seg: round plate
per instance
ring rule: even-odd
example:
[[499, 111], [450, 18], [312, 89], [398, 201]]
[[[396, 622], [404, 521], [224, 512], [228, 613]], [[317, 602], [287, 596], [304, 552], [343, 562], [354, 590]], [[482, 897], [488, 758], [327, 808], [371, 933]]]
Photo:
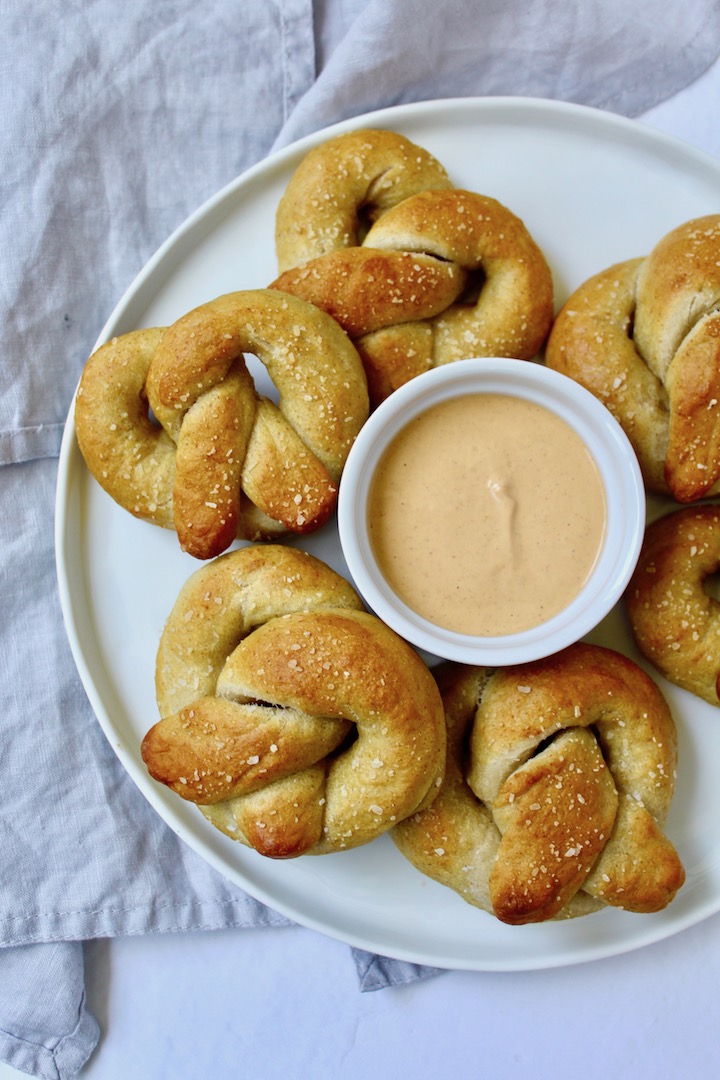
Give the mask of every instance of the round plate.
[[[656, 678], [671, 703], [678, 724], [680, 762], [677, 791], [667, 828], [686, 866], [687, 882], [669, 909], [656, 915], [636, 915], [609, 909], [569, 922], [510, 928], [414, 870], [387, 837], [346, 853], [278, 862], [265, 859], [214, 830], [199, 812], [150, 779], [140, 758], [140, 739], [157, 718], [153, 683], [155, 652], [164, 622], [183, 583], [199, 564], [180, 551], [175, 534], [138, 521], [111, 501], [91, 478], [77, 448], [71, 410], [60, 455], [56, 543], [61, 602], [74, 658], [93, 708], [118, 757], [144, 795], [177, 834], [225, 876], [262, 901], [300, 923], [357, 946], [398, 958], [442, 967], [484, 970], [521, 970], [569, 964], [623, 952], [671, 935], [720, 909], [720, 784], [720, 715], [716, 709]], [[142, 326], [166, 325], [197, 305], [228, 291], [266, 286], [276, 275], [273, 237], [275, 208], [292, 172], [309, 149], [331, 135], [353, 128], [375, 126], [397, 130], [438, 156], [457, 185], [497, 198], [522, 218], [552, 265], [558, 304], [585, 278], [617, 261], [646, 254], [667, 230], [692, 217], [718, 211], [720, 163], [672, 139], [616, 116], [586, 108], [536, 99], [458, 99], [397, 107], [361, 117], [306, 138], [249, 170], [196, 212], [154, 256], [114, 311], [99, 340]], [[622, 613], [616, 608], [590, 638], [635, 656]], [[345, 574], [334, 523], [302, 545]]]

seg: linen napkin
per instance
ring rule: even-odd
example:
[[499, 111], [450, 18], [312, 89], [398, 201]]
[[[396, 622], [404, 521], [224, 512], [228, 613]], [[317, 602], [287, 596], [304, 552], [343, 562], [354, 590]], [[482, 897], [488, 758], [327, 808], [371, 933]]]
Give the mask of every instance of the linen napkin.
[[[553, 0], [342, 0], [279, 0], [271, 6], [262, 0], [168, 0], [164, 4], [126, 0], [120, 16], [114, 0], [36, 0], [30, 22], [23, 0], [8, 0], [0, 9], [5, 56], [0, 73], [0, 158], [3, 162], [0, 226], [0, 298], [3, 344], [0, 378], [0, 576], [3, 616], [0, 628], [0, 1059], [38, 1077], [74, 1077], [95, 1046], [99, 1030], [84, 1001], [82, 942], [93, 937], [228, 927], [280, 926], [288, 921], [231, 885], [182, 844], [150, 808], [121, 768], [91, 711], [74, 668], [61, 620], [54, 572], [53, 514], [56, 456], [76, 380], [97, 335], [121, 295], [162, 241], [204, 200], [274, 148], [335, 121], [388, 105], [430, 98], [503, 94], [553, 97], [636, 115], [698, 78], [720, 51], [720, 12], [711, 2], [593, 0], [581, 7]], [[373, 990], [433, 974], [429, 969], [353, 950], [361, 990]]]

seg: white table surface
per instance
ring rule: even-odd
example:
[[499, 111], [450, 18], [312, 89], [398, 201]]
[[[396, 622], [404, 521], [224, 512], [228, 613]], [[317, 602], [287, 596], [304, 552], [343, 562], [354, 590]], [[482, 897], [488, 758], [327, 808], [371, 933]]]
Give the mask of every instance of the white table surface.
[[[707, 1080], [720, 1075], [716, 1045], [720, 1034], [720, 914], [665, 941], [622, 956], [568, 968], [508, 974], [447, 972], [411, 986], [361, 994], [348, 946], [302, 928], [146, 936], [94, 942], [85, 949], [88, 1005], [104, 1030], [99, 1045], [82, 1075], [90, 1080], [203, 1080], [212, 1076], [226, 1080], [311, 1080], [333, 1076], [351, 1080], [462, 1075], [492, 1080], [531, 1075], [537, 1080], [605, 1077], [663, 1080]], [[646, 113], [640, 120], [720, 158], [720, 62], [703, 77], [669, 101]], [[0, 1080], [24, 1075], [0, 1063]]]

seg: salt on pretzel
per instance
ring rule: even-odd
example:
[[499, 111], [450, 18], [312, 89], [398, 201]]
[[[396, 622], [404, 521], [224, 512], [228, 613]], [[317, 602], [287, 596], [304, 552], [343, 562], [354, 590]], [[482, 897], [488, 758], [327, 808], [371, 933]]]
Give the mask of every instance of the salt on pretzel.
[[360, 244], [363, 229], [400, 201], [422, 190], [451, 187], [451, 182], [443, 166], [429, 152], [398, 133], [381, 129], [361, 129], [336, 136], [317, 146], [305, 156], [291, 178], [276, 211], [275, 243], [279, 268], [281, 272], [308, 260], [335, 250]]
[[720, 569], [720, 507], [712, 505], [683, 508], [658, 519], [647, 527], [639, 560], [625, 595], [626, 606], [634, 638], [641, 653], [671, 682], [695, 694], [715, 706], [720, 705], [720, 604], [704, 589], [704, 582]]
[[692, 502], [720, 491], [720, 215], [709, 215], [680, 224], [661, 239], [648, 256], [619, 263], [591, 277], [572, 294], [559, 313], [550, 334], [546, 351], [547, 364], [580, 382], [611, 409], [635, 447], [648, 490], [669, 494], [679, 502]]
[[[531, 360], [543, 345], [553, 318], [553, 280], [547, 261], [522, 221], [499, 201], [467, 190], [427, 190], [404, 200], [388, 211], [372, 226], [360, 247], [351, 247], [309, 261], [280, 275], [270, 286], [303, 297], [332, 314], [353, 338], [365, 365], [373, 405], [405, 382], [433, 366], [473, 356], [503, 356]], [[470, 281], [478, 295], [462, 292]]]
[[[368, 415], [367, 383], [358, 353], [336, 322], [308, 302], [269, 290], [251, 290], [223, 295], [188, 312], [169, 327], [130, 332], [101, 346], [86, 363], [76, 399], [75, 420], [78, 442], [89, 469], [106, 491], [135, 516], [176, 530], [183, 549], [203, 560], [224, 551], [235, 538], [266, 539], [289, 532], [302, 534], [320, 528], [335, 508], [338, 480], [351, 444]], [[279, 394], [278, 404], [258, 395], [243, 354], [254, 353], [265, 366]]]
[[577, 644], [548, 659], [499, 670], [451, 666], [440, 675], [448, 727], [448, 761], [441, 791], [430, 807], [399, 824], [391, 833], [399, 849], [419, 870], [458, 892], [468, 902], [493, 913], [502, 922], [517, 924], [581, 915], [608, 904], [636, 912], [654, 912], [667, 906], [683, 883], [685, 874], [675, 849], [662, 830], [674, 789], [677, 752], [676, 730], [668, 705], [651, 679], [627, 657], [597, 646]]
[[444, 765], [445, 741], [442, 702], [430, 671], [410, 646], [364, 608], [354, 589], [328, 566], [306, 553], [286, 546], [268, 545], [234, 550], [199, 568], [185, 584], [168, 619], [157, 653], [156, 690], [161, 719], [143, 738], [142, 755], [152, 776], [186, 799], [196, 803], [216, 828], [264, 855], [279, 858], [338, 851], [366, 843], [432, 800]]

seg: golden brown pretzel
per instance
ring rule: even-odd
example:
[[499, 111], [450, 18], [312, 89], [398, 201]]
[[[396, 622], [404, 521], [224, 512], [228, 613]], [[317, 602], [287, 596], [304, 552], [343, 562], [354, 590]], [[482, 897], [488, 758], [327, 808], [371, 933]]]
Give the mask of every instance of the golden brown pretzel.
[[[79, 446], [92, 473], [109, 494], [135, 516], [176, 530], [183, 549], [204, 560], [225, 550], [235, 538], [266, 539], [287, 532], [304, 533], [319, 528], [334, 510], [339, 477], [348, 451], [368, 413], [367, 385], [359, 355], [335, 321], [307, 302], [268, 290], [228, 293], [191, 311], [167, 328], [133, 331], [102, 346], [87, 362], [76, 399], [75, 420]], [[267, 369], [279, 393], [279, 405], [259, 396], [243, 359], [244, 352], [255, 353]], [[160, 426], [152, 423], [150, 408]]]
[[720, 491], [720, 215], [711, 215], [683, 223], [663, 237], [648, 256], [620, 263], [590, 278], [571, 295], [556, 319], [547, 344], [546, 364], [576, 379], [605, 403], [620, 422], [636, 450], [648, 489], [671, 494], [679, 502], [691, 502]]
[[392, 835], [400, 850], [423, 872], [456, 890], [466, 901], [495, 914], [501, 921], [517, 924], [584, 914], [606, 904], [642, 913], [665, 908], [684, 881], [684, 871], [673, 846], [662, 831], [674, 788], [677, 750], [676, 730], [669, 708], [656, 686], [635, 663], [613, 651], [580, 643], [546, 660], [499, 670], [450, 667], [440, 677], [448, 724], [448, 755], [444, 781], [433, 805], [396, 826]]
[[445, 742], [442, 702], [431, 673], [413, 650], [377, 618], [367, 613], [352, 587], [326, 565], [306, 553], [279, 544], [235, 550], [198, 569], [183, 587], [164, 629], [157, 656], [156, 689], [161, 719], [145, 736], [141, 753], [152, 776], [199, 807], [217, 828], [263, 854], [276, 858], [336, 851], [366, 843], [434, 798], [444, 764]]
[[295, 171], [278, 206], [276, 214], [276, 250], [280, 272], [323, 254], [360, 243], [363, 226], [375, 220], [391, 207], [411, 195], [423, 190], [451, 187], [451, 183], [443, 166], [428, 152], [398, 133], [384, 130], [362, 129], [334, 137], [310, 151]]
[[639, 560], [626, 592], [626, 605], [635, 640], [641, 652], [668, 680], [708, 701], [712, 705], [719, 705], [720, 669], [720, 604], [704, 590], [704, 582], [720, 568], [720, 508], [712, 505], [684, 508], [657, 520], [647, 528]]
[[[361, 246], [319, 257], [280, 275], [270, 286], [304, 297], [333, 315], [352, 336], [365, 365], [372, 402], [377, 403], [404, 382], [433, 366], [472, 356], [505, 356], [530, 360], [544, 344], [553, 317], [553, 281], [546, 259], [520, 219], [496, 200], [466, 190], [427, 190], [408, 198], [383, 214], [368, 232]], [[481, 275], [478, 296], [460, 296], [469, 275]]]

